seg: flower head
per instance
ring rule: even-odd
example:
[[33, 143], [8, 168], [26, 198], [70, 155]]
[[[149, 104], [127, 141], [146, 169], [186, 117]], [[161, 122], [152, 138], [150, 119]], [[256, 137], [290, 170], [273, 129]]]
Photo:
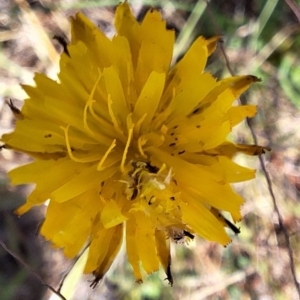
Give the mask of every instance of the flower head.
[[[13, 170], [9, 173], [13, 184], [36, 183], [36, 188], [28, 197], [26, 203], [17, 210], [20, 215], [50, 199], [45, 220], [41, 228], [41, 234], [58, 248], [63, 248], [66, 256], [72, 258], [88, 243], [89, 249], [85, 272], [94, 272], [95, 278], [94, 285], [101, 279], [110, 267], [124, 239], [126, 243], [127, 255], [137, 281], [142, 282], [141, 267], [149, 274], [163, 267], [170, 283], [172, 284], [170, 248], [170, 241], [184, 242], [194, 238], [194, 234], [226, 246], [231, 241], [225, 228], [240, 232], [233, 223], [241, 219], [240, 208], [244, 200], [232, 190], [231, 183], [252, 179], [256, 171], [237, 165], [232, 159], [237, 152], [254, 155], [263, 153], [264, 148], [253, 145], [237, 145], [226, 140], [233, 127], [245, 118], [255, 116], [256, 106], [232, 106], [234, 100], [254, 82], [259, 80], [253, 76], [237, 76], [218, 80], [204, 70], [208, 56], [215, 50], [218, 38], [205, 39], [199, 36], [178, 64], [171, 66], [174, 41], [174, 31], [166, 29], [166, 25], [159, 12], [150, 9], [141, 24], [135, 20], [126, 1], [118, 6], [115, 19], [116, 35], [110, 40], [80, 12], [72, 20], [72, 39], [65, 52], [61, 55], [59, 81], [54, 81], [41, 74], [35, 76], [36, 87], [22, 86], [29, 97], [25, 102], [14, 131], [1, 137], [6, 147], [27, 153], [35, 159], [32, 163]], [[232, 221], [222, 217], [223, 210], [231, 215]]]

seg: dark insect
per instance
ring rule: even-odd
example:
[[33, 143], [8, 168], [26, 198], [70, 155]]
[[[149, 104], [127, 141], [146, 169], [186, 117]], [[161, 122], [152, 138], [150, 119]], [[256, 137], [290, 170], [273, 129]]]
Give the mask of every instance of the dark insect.
[[189, 232], [185, 230], [173, 230], [169, 232], [171, 239], [176, 243], [184, 243], [186, 241], [185, 238], [186, 237], [191, 238], [189, 239], [194, 239], [194, 235]]
[[159, 170], [159, 168], [155, 166], [153, 166], [149, 163], [146, 163], [146, 167], [149, 172], [152, 173], [156, 174]]

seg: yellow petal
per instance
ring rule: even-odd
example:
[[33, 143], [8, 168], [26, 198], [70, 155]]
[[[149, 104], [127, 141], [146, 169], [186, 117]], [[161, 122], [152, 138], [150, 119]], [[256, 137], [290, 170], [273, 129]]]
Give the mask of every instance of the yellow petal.
[[149, 274], [153, 273], [159, 269], [159, 262], [157, 254], [155, 238], [155, 228], [150, 220], [143, 212], [138, 212], [134, 214], [136, 221], [137, 226], [135, 235], [136, 243], [137, 248], [140, 260], [145, 271]]
[[136, 237], [136, 233], [137, 227], [136, 222], [134, 218], [130, 218], [126, 223], [126, 250], [129, 262], [133, 268], [134, 275], [136, 279], [137, 282], [142, 282], [142, 277], [139, 264], [140, 264], [140, 260], [138, 250]]
[[133, 64], [134, 68], [136, 68], [137, 64], [138, 55], [140, 47], [141, 33], [140, 25], [134, 17], [128, 4], [126, 0], [125, 2], [119, 5], [116, 10], [115, 19], [115, 27], [118, 34], [127, 38], [129, 42], [132, 54]]
[[215, 207], [221, 210], [228, 211], [234, 216], [234, 218], [240, 219], [240, 207], [244, 201], [240, 196], [233, 192], [233, 191], [229, 184], [221, 184], [216, 181], [212, 175], [203, 168], [189, 163], [183, 160], [178, 157], [172, 156], [166, 152], [153, 147], [147, 150], [154, 155], [155, 159], [163, 163], [165, 163], [173, 169], [175, 175], [174, 176], [181, 190], [185, 191], [189, 191], [204, 199], [207, 204]]
[[117, 170], [116, 168], [112, 167], [101, 171], [97, 171], [97, 165], [93, 165], [92, 167], [86, 168], [79, 174], [75, 176], [70, 180], [52, 192], [50, 196], [52, 200], [59, 202], [63, 202], [68, 200], [79, 195], [88, 190], [96, 186], [100, 186], [100, 183], [104, 181], [113, 175]]
[[[102, 262], [100, 264], [100, 260], [98, 260], [98, 264], [99, 264], [93, 273], [95, 277], [95, 281], [96, 283], [103, 278], [103, 277], [109, 269], [119, 251], [122, 244], [123, 228], [123, 224], [119, 224], [118, 226], [114, 227], [113, 237], [110, 241], [108, 250]], [[103, 241], [106, 242], [108, 241]]]
[[114, 55], [114, 59], [112, 62], [112, 66], [118, 71], [118, 75], [121, 83], [123, 87], [123, 91], [128, 103], [135, 103], [135, 99], [132, 98], [136, 96], [136, 92], [132, 85], [134, 78], [134, 72], [133, 67], [132, 54], [130, 48], [129, 41], [125, 37], [121, 36], [115, 36], [112, 41], [115, 50]]
[[271, 148], [257, 145], [236, 144], [230, 142], [226, 142], [213, 149], [206, 151], [207, 154], [212, 155], [224, 155], [230, 158], [231, 158], [235, 155], [240, 152], [249, 155], [261, 155], [265, 153], [267, 151], [271, 151]]
[[171, 286], [173, 284], [173, 280], [171, 272], [171, 262], [170, 243], [170, 239], [168, 239], [164, 231], [157, 230], [156, 229], [155, 234], [157, 249], [158, 256], [162, 265], [167, 276], [167, 278]]
[[[240, 95], [242, 93], [247, 90], [252, 83], [260, 81], [257, 77], [250, 75], [245, 76], [240, 76], [230, 77], [219, 81], [217, 86], [210, 92], [207, 95], [195, 109], [194, 108], [193, 115], [200, 114], [205, 109], [205, 114], [206, 120], [209, 113], [214, 115], [215, 111], [219, 112], [226, 113], [231, 106], [234, 100], [236, 100]], [[214, 104], [214, 106], [211, 105]], [[195, 116], [192, 117], [195, 118]]]
[[[88, 49], [86, 44], [81, 41], [77, 41], [75, 48], [72, 44], [68, 47], [68, 51], [71, 57], [65, 56], [60, 61], [61, 68], [64, 68], [64, 73], [73, 77], [77, 79], [86, 90], [90, 90], [91, 89], [96, 76], [97, 76], [97, 72], [95, 72], [95, 65], [92, 59], [91, 54]], [[84, 72], [81, 71], [84, 70]]]
[[[169, 119], [177, 117], [186, 116], [191, 113], [194, 109], [201, 101], [216, 85], [216, 81], [211, 74], [208, 73], [200, 74], [192, 76], [187, 76], [181, 75], [179, 84], [176, 84], [176, 88], [171, 84], [168, 88], [164, 94], [162, 101], [166, 101], [168, 100], [163, 98], [173, 97], [168, 107], [171, 112], [169, 118]], [[190, 66], [190, 70], [195, 68], [194, 66]], [[176, 93], [173, 95], [174, 91]]]
[[249, 180], [255, 178], [255, 174], [256, 170], [243, 167], [235, 163], [230, 159], [225, 156], [218, 156], [219, 163], [212, 166], [211, 167], [211, 168], [214, 172], [220, 176], [222, 176], [223, 180], [227, 182], [239, 182]]
[[129, 114], [129, 110], [127, 106], [127, 102], [125, 98], [123, 89], [119, 76], [116, 71], [117, 70], [113, 67], [109, 67], [111, 68], [105, 68], [103, 74], [105, 81], [107, 93], [109, 95], [112, 102], [112, 106], [111, 107], [113, 111], [115, 117], [120, 121], [120, 125], [121, 125], [125, 126], [126, 122], [127, 115]]
[[205, 40], [208, 52], [208, 56], [210, 56], [215, 50], [220, 39], [220, 36], [215, 36]]
[[198, 234], [209, 241], [213, 241], [218, 242], [225, 246], [230, 242], [230, 239], [225, 231], [223, 226], [213, 214], [199, 201], [190, 196], [188, 193], [183, 193], [183, 198], [188, 202], [185, 206], [184, 203], [181, 207], [182, 215], [182, 220], [192, 228]]
[[159, 12], [155, 10], [149, 10], [147, 13], [140, 27], [141, 41], [141, 45], [138, 58], [135, 79], [137, 94], [141, 91], [148, 78], [153, 71], [160, 73], [166, 73], [169, 69], [172, 57], [173, 48], [175, 35], [174, 36], [174, 31], [166, 29], [166, 23]]
[[150, 128], [151, 122], [156, 111], [162, 94], [164, 88], [165, 78], [165, 74], [162, 73], [152, 72], [143, 88], [139, 97], [135, 105], [134, 110], [133, 116], [137, 122], [146, 112], [146, 117], [145, 117], [141, 126], [141, 132], [145, 131], [147, 132]]
[[[231, 131], [231, 127], [229, 122], [216, 121], [212, 123], [207, 123], [203, 126], [199, 125], [199, 129], [196, 124], [196, 126], [181, 124], [177, 126], [176, 133], [176, 140], [175, 142], [177, 146], [182, 148], [182, 150], [188, 151], [193, 153], [196, 152], [202, 152], [212, 148], [216, 147], [224, 142]], [[168, 143], [170, 150], [175, 148], [173, 143]]]
[[[10, 177], [13, 184], [36, 183], [36, 188], [30, 195], [27, 199], [27, 203], [25, 207], [17, 212], [21, 214], [24, 213], [33, 206], [40, 204], [46, 201], [50, 196], [51, 192], [58, 188], [69, 180], [70, 177], [75, 173], [80, 173], [85, 167], [81, 164], [76, 163], [66, 158], [63, 158], [56, 161], [52, 160], [42, 161], [36, 161], [13, 170], [8, 173], [9, 177]], [[57, 170], [61, 170], [58, 173]]]
[[84, 271], [84, 273], [90, 273], [97, 269], [103, 262], [108, 253], [111, 241], [114, 239], [115, 227], [114, 227], [107, 229], [99, 228], [93, 236], [89, 249], [88, 257], [86, 265]]
[[257, 111], [257, 107], [252, 105], [244, 105], [246, 106], [241, 106], [231, 107], [228, 111], [226, 117], [230, 121], [231, 127], [233, 127], [238, 124], [246, 118], [249, 118], [254, 117]]
[[64, 253], [67, 257], [72, 258], [78, 254], [87, 240], [91, 232], [92, 222], [93, 219], [100, 209], [98, 191], [96, 190], [90, 190], [68, 202], [58, 203], [51, 200], [47, 210], [47, 212], [45, 220], [41, 229], [41, 233], [46, 239], [50, 240], [59, 248], [64, 248]]
[[[71, 22], [72, 38], [71, 45], [68, 46], [69, 51], [72, 52], [72, 48], [75, 48], [79, 41], [83, 42], [90, 53], [91, 59], [101, 70], [105, 67], [110, 66], [113, 59], [112, 53], [114, 53], [112, 43], [99, 29], [94, 23], [89, 20], [86, 16], [81, 13], [77, 13], [75, 18], [71, 18]], [[64, 56], [62, 58], [62, 63], [73, 61], [72, 54], [71, 53], [71, 58]]]
[[198, 37], [193, 43], [184, 56], [181, 60], [177, 63], [172, 71], [177, 77], [182, 78], [186, 76], [192, 77], [199, 76], [203, 73], [204, 67], [206, 66], [208, 55], [207, 44], [206, 40], [202, 37]]
[[52, 121], [42, 120], [32, 120], [26, 119], [22, 121], [19, 121], [23, 124], [18, 124], [14, 132], [14, 135], [10, 135], [6, 141], [9, 145], [15, 148], [19, 148], [31, 152], [40, 152], [44, 153], [65, 152], [65, 141], [63, 133], [60, 128], [58, 124]]
[[117, 203], [113, 200], [110, 200], [105, 204], [101, 213], [101, 221], [104, 227], [107, 228], [113, 227], [121, 223], [125, 222], [128, 218], [124, 216], [121, 212], [121, 210]]
[[[215, 147], [219, 145], [224, 142], [231, 131], [230, 123], [228, 121], [223, 123], [220, 126], [216, 127], [214, 132], [213, 132], [209, 130], [206, 133], [203, 137], [203, 150], [210, 149]], [[208, 134], [211, 133], [211, 135]]]
[[271, 151], [271, 149], [270, 147], [266, 147], [257, 145], [252, 145], [236, 144], [237, 151], [241, 152], [245, 154], [254, 156], [255, 155], [261, 155], [265, 153], [267, 151]]

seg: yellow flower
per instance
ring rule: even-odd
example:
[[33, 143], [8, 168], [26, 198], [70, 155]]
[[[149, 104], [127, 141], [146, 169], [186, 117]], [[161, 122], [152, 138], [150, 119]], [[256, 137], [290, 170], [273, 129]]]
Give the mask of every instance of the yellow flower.
[[61, 55], [59, 81], [54, 81], [41, 74], [35, 76], [36, 87], [22, 86], [30, 98], [25, 101], [13, 132], [2, 137], [5, 147], [26, 153], [35, 159], [32, 163], [13, 170], [9, 173], [13, 184], [35, 183], [37, 188], [28, 196], [26, 204], [19, 208], [17, 213], [22, 214], [50, 199], [41, 234], [59, 248], [63, 248], [66, 256], [71, 258], [77, 255], [85, 245], [89, 245], [89, 249], [85, 272], [95, 274], [94, 286], [107, 272], [120, 248], [124, 236], [128, 258], [138, 282], [142, 282], [141, 267], [149, 274], [158, 270], [161, 264], [164, 269], [168, 280], [172, 284], [170, 248], [170, 241], [187, 242], [196, 234], [208, 240], [227, 245], [230, 241], [225, 226], [237, 234], [240, 230], [230, 221], [223, 217], [222, 212], [229, 212], [234, 223], [241, 219], [240, 210], [244, 200], [232, 190], [231, 183], [252, 179], [256, 172], [236, 164], [231, 158], [238, 152], [254, 155], [264, 153], [264, 148], [253, 145], [237, 145], [225, 140], [233, 127], [245, 118], [255, 116], [256, 106], [232, 106], [233, 101], [254, 82], [259, 80], [253, 76], [239, 76], [218, 80], [204, 70], [208, 56], [214, 51], [218, 38], [205, 39], [199, 36], [180, 62], [171, 67], [174, 39], [174, 31], [166, 29], [166, 24], [158, 11], [150, 10], [140, 24], [135, 20], [126, 1], [119, 5], [116, 12], [115, 25], [117, 34], [110, 40], [80, 12], [72, 20], [72, 39], [65, 52]]

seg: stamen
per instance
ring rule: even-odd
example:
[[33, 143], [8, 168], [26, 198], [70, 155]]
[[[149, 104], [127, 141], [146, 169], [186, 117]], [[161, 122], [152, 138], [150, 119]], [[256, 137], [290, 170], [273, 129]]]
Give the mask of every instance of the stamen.
[[126, 139], [126, 138], [123, 133], [120, 132], [115, 130], [115, 128], [108, 122], [98, 116], [95, 112], [92, 106], [96, 101], [91, 101], [93, 102], [90, 102], [88, 107], [90, 112], [92, 116], [101, 128], [106, 128], [106, 132], [108, 133], [112, 133], [111, 136], [115, 136], [116, 137], [121, 141], [125, 143]]
[[89, 97], [84, 109], [84, 114], [83, 118], [84, 128], [88, 131], [94, 135], [94, 134], [90, 128], [89, 127], [87, 123], [87, 112], [88, 108], [90, 108], [95, 101], [94, 99], [93, 99], [96, 88], [99, 82], [101, 77], [101, 73], [98, 67], [98, 76], [95, 82], [89, 95]]
[[106, 168], [102, 168], [103, 164], [108, 156], [116, 145], [116, 139], [114, 139], [112, 143], [101, 159], [97, 167], [97, 170], [100, 171], [104, 169]]
[[133, 129], [134, 125], [133, 123], [131, 128], [129, 128], [128, 132], [128, 136], [125, 148], [123, 154], [120, 168], [122, 173], [125, 173], [125, 163], [127, 155], [128, 150], [130, 145], [133, 134]]
[[141, 125], [145, 118], [146, 118], [147, 114], [146, 112], [137, 122], [135, 126], [134, 131], [135, 135], [138, 136], [139, 134]]
[[115, 117], [112, 107], [112, 103], [113, 103], [111, 99], [111, 97], [112, 96], [108, 95], [108, 111], [115, 128], [118, 132], [119, 133], [123, 135], [124, 135], [124, 134], [120, 127], [116, 117]]
[[[166, 177], [164, 181], [165, 183], [169, 185], [170, 183], [171, 185], [172, 177], [172, 168], [170, 168], [170, 169], [167, 176]], [[166, 165], [164, 163], [163, 166], [165, 170]], [[161, 172], [160, 169], [159, 172]]]
[[84, 129], [94, 136], [95, 135], [94, 133], [89, 127], [87, 123], [87, 111], [89, 107], [94, 102], [96, 101], [89, 99], [86, 104], [84, 108], [83, 120], [84, 128]]
[[138, 145], [138, 149], [141, 155], [141, 156], [146, 158], [147, 157], [144, 152], [142, 147], [143, 147], [144, 144], [145, 146], [146, 141], [142, 139], [144, 138], [140, 137], [139, 138], [137, 144]]
[[83, 159], [76, 158], [73, 154], [71, 148], [69, 139], [68, 132], [70, 125], [69, 125], [65, 128], [61, 126], [60, 128], [64, 131], [66, 143], [67, 150], [69, 155], [72, 160], [76, 162], [85, 163], [86, 161], [87, 160], [83, 158]]

